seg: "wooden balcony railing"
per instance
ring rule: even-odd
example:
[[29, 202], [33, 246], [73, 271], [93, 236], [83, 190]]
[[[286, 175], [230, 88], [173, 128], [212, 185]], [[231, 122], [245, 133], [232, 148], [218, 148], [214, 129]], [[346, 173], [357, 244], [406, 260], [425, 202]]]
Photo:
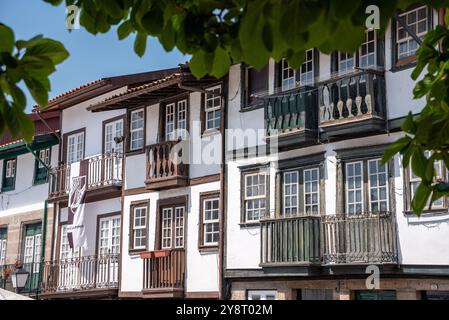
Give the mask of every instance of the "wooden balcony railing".
[[[81, 165], [87, 165], [87, 182], [88, 180], [87, 191], [114, 186], [121, 186], [122, 178], [122, 171], [123, 155], [120, 153], [113, 152], [102, 155], [100, 155], [81, 160]], [[54, 200], [68, 196], [70, 185], [71, 164], [65, 164], [50, 170], [49, 179], [49, 199]]]
[[320, 218], [316, 216], [296, 216], [292, 217], [269, 218], [261, 220], [261, 266], [288, 264], [309, 264], [320, 263]]
[[377, 263], [397, 263], [397, 252], [395, 214], [388, 212], [381, 213], [369, 213], [350, 215], [351, 214], [337, 215], [326, 215], [322, 219], [324, 238], [324, 245], [323, 260], [324, 264]]
[[61, 165], [61, 166], [50, 169], [49, 174], [49, 199], [55, 198], [64, 197], [68, 195], [70, 186], [70, 165]]
[[143, 293], [150, 297], [182, 297], [183, 295], [185, 279], [185, 253], [184, 249], [175, 249], [171, 250], [167, 250], [144, 253], [140, 255], [143, 259]]
[[49, 293], [86, 290], [93, 289], [113, 289], [118, 288], [119, 255], [115, 254], [110, 255], [81, 257], [69, 259], [45, 262], [43, 270], [42, 285], [42, 293]]
[[160, 189], [183, 186], [187, 185], [189, 173], [188, 172], [188, 165], [182, 161], [183, 151], [178, 141], [169, 141], [167, 142], [161, 143], [148, 146], [146, 151], [147, 157], [147, 170], [146, 181], [145, 181], [147, 189], [157, 190]]
[[272, 96], [266, 99], [265, 106], [265, 119], [267, 132], [266, 133], [267, 136], [276, 136], [301, 131], [305, 131], [309, 130], [313, 131], [317, 130], [317, 91], [312, 87], [305, 87], [300, 90], [296, 90], [275, 95]]
[[374, 118], [385, 119], [385, 80], [382, 72], [371, 70], [364, 70], [366, 71], [348, 74], [326, 82], [319, 86], [320, 126], [322, 127]]
[[114, 152], [103, 155], [96, 156], [88, 159], [88, 189], [90, 189], [114, 185], [121, 184], [122, 178], [122, 169], [123, 157], [121, 153]]

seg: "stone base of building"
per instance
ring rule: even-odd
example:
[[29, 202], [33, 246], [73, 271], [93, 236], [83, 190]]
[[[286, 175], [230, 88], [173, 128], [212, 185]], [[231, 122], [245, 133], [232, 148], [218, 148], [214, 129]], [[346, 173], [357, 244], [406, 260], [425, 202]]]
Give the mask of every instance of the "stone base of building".
[[[244, 300], [253, 298], [249, 295], [265, 296], [268, 291], [272, 299], [274, 293], [277, 300], [390, 300], [410, 300], [433, 299], [449, 299], [449, 278], [444, 279], [434, 278], [419, 279], [407, 278], [387, 278], [380, 279], [378, 288], [370, 289], [372, 284], [367, 288], [366, 279], [338, 279], [334, 280], [330, 279], [323, 280], [319, 279], [315, 280], [264, 280], [260, 279], [252, 281], [241, 281], [233, 280], [231, 284], [231, 290], [230, 295], [232, 300]], [[261, 295], [257, 294], [259, 291]]]

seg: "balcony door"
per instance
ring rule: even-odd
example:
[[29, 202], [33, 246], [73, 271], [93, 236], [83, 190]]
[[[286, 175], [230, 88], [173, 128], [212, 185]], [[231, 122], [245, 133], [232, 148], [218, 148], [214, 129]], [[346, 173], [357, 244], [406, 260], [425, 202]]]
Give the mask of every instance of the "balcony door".
[[7, 232], [7, 228], [0, 228], [0, 266], [4, 265], [6, 262], [6, 252]]
[[99, 219], [98, 230], [98, 239], [97, 258], [98, 262], [97, 267], [96, 281], [97, 287], [106, 287], [118, 281], [118, 262], [120, 250], [120, 234], [121, 218], [118, 214], [114, 216], [105, 217]]
[[23, 268], [29, 272], [29, 278], [25, 290], [32, 290], [36, 289], [38, 285], [39, 271], [40, 267], [41, 251], [42, 246], [41, 223], [37, 223], [25, 225], [24, 229], [23, 238], [23, 260]]
[[82, 250], [79, 248], [71, 248], [69, 242], [67, 231], [67, 226], [63, 225], [61, 229], [60, 254], [60, 259], [57, 264], [59, 268], [58, 281], [57, 290], [67, 290], [80, 288], [82, 282], [79, 277], [82, 264], [82, 256], [81, 258]]
[[175, 204], [173, 205], [168, 205], [160, 207], [159, 226], [159, 244], [160, 249], [164, 250], [177, 249], [183, 249], [185, 242], [185, 212], [186, 208], [185, 204]]
[[106, 154], [114, 152], [123, 153], [123, 142], [121, 138], [124, 136], [123, 129], [123, 119], [119, 119], [106, 123], [104, 127], [104, 153]]
[[83, 131], [76, 133], [72, 134], [67, 137], [67, 153], [66, 157], [67, 161], [68, 164], [72, 163], [77, 162], [83, 159], [84, 155], [84, 150], [85, 136], [84, 131]]

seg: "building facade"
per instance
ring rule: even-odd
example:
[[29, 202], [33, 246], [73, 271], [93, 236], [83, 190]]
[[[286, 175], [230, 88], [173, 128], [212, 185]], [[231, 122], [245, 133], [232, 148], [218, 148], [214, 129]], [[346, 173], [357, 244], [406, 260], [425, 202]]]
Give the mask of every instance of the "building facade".
[[[2, 184], [0, 216], [0, 265], [12, 264], [16, 260], [40, 264], [35, 287], [42, 299], [118, 298], [123, 299], [147, 298], [294, 299], [444, 299], [449, 297], [449, 250], [445, 244], [448, 234], [448, 199], [440, 199], [419, 218], [412, 212], [410, 203], [419, 181], [409, 169], [404, 169], [398, 156], [386, 164], [381, 163], [382, 152], [403, 134], [400, 127], [407, 113], [419, 114], [425, 101], [412, 99], [413, 82], [410, 76], [416, 61], [417, 37], [421, 38], [442, 19], [440, 14], [425, 7], [414, 6], [392, 21], [384, 34], [369, 29], [361, 48], [352, 54], [336, 52], [328, 56], [315, 49], [307, 50], [304, 64], [297, 70], [290, 68], [286, 61], [270, 62], [261, 71], [242, 64], [233, 64], [227, 77], [195, 79], [185, 64], [171, 69], [101, 79], [74, 89], [51, 100], [39, 116], [54, 121], [58, 139], [43, 139], [36, 133], [34, 150], [51, 168], [47, 175], [31, 154], [23, 152], [23, 143], [4, 137], [0, 149]], [[72, 228], [77, 219], [71, 205], [79, 177], [85, 177], [83, 225], [85, 245], [77, 248]], [[43, 207], [48, 202], [46, 237], [42, 243]], [[437, 161], [434, 166], [439, 177], [448, 178], [447, 168]], [[44, 260], [39, 254], [40, 243], [46, 244]]]
[[[419, 181], [408, 169], [404, 169], [398, 156], [384, 166], [380, 160], [386, 147], [404, 134], [399, 127], [409, 111], [417, 115], [425, 101], [412, 99], [413, 82], [410, 76], [414, 66], [417, 43], [398, 21], [393, 20], [383, 35], [374, 30], [366, 32], [365, 41], [355, 54], [334, 53], [326, 56], [314, 49], [307, 51], [305, 61], [299, 70], [292, 70], [285, 61], [270, 64], [260, 72], [239, 64], [232, 66], [229, 75], [229, 95], [236, 98], [229, 102], [227, 121], [229, 129], [246, 129], [247, 143], [242, 150], [231, 138], [226, 141], [227, 166], [226, 235], [225, 276], [230, 288], [226, 295], [233, 299], [410, 299], [447, 297], [449, 288], [448, 274], [449, 252], [444, 240], [449, 233], [447, 224], [448, 210], [446, 198], [439, 200], [418, 219], [411, 210], [410, 202]], [[425, 7], [414, 7], [398, 16], [421, 38], [435, 25], [440, 22], [438, 13]], [[437, 161], [434, 168], [439, 176], [447, 177], [444, 166]]]

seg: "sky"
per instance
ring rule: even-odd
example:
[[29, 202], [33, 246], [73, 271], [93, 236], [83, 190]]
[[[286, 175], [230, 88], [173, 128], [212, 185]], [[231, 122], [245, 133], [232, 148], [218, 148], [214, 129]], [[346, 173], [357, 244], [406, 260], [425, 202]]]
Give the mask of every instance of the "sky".
[[[69, 32], [65, 25], [65, 4], [55, 7], [41, 0], [0, 0], [0, 21], [11, 27], [14, 31], [16, 40], [21, 39], [27, 40], [39, 34], [62, 42], [70, 53], [70, 57], [57, 67], [57, 71], [50, 77], [51, 87], [50, 98], [86, 83], [101, 78], [150, 71], [160, 69], [175, 67], [180, 63], [187, 61], [189, 57], [182, 54], [178, 51], [166, 52], [155, 38], [148, 38], [146, 54], [140, 59], [133, 51], [134, 36], [130, 35], [127, 39], [119, 41], [116, 32], [116, 28], [112, 28], [107, 34], [92, 35], [82, 28]], [[35, 103], [28, 91], [24, 90], [27, 96], [27, 111], [31, 111]]]

